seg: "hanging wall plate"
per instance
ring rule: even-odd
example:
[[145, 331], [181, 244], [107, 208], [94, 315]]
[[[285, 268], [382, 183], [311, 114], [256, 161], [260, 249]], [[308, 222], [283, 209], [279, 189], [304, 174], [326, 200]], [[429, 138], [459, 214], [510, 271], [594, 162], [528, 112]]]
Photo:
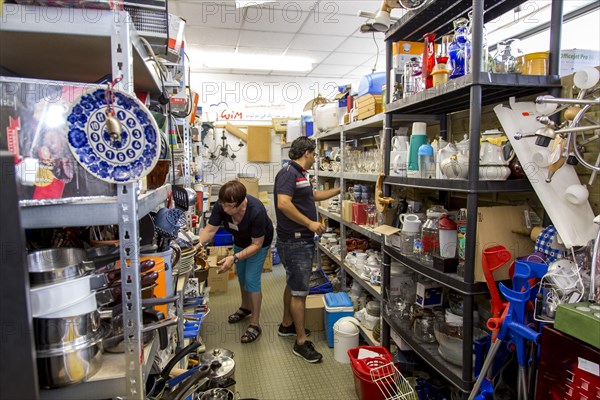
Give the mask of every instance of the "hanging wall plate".
[[122, 92], [114, 91], [114, 103], [112, 107], [115, 117], [119, 121], [121, 130], [119, 134], [111, 136], [107, 128], [107, 108], [106, 91], [102, 89], [97, 89], [83, 94], [72, 106], [68, 114], [68, 140], [70, 148], [75, 158], [89, 173], [102, 180], [113, 183], [127, 183], [139, 180], [150, 172], [157, 163], [161, 149], [161, 143], [159, 129], [154, 119], [146, 107], [135, 97]]

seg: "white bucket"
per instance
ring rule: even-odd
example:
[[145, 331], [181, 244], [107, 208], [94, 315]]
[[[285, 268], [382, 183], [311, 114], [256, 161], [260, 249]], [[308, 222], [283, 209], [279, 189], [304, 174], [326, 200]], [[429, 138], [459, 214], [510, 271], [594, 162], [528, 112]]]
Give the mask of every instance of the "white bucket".
[[358, 347], [359, 343], [359, 321], [352, 317], [342, 317], [334, 325], [333, 329], [334, 333], [334, 357], [336, 361], [346, 364], [351, 362], [347, 353], [350, 348]]

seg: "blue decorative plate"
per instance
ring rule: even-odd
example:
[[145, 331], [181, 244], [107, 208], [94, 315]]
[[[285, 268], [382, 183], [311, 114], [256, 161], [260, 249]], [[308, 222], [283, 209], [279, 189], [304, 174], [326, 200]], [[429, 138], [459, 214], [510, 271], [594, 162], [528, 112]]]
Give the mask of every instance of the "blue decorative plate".
[[106, 128], [106, 112], [107, 106], [105, 89], [96, 89], [83, 94], [72, 106], [68, 114], [68, 140], [70, 148], [75, 158], [89, 173], [102, 180], [113, 183], [127, 183], [136, 181], [147, 175], [154, 168], [160, 155], [161, 143], [159, 129], [153, 117], [144, 105], [135, 97], [122, 92], [114, 91], [115, 101], [113, 107], [115, 114], [121, 125], [121, 136], [115, 140], [110, 136]]

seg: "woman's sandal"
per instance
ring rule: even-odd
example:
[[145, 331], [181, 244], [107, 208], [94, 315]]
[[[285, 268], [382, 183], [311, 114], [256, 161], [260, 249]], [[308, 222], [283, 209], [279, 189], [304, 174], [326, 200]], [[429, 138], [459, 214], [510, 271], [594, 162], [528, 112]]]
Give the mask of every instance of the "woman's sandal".
[[250, 315], [251, 315], [251, 311], [247, 309], [240, 307], [236, 312], [228, 317], [228, 322], [231, 323], [236, 323], [240, 321]]
[[242, 335], [241, 340], [242, 343], [250, 343], [255, 341], [261, 335], [262, 331], [263, 330], [259, 327], [261, 326], [253, 325], [249, 325], [245, 333]]

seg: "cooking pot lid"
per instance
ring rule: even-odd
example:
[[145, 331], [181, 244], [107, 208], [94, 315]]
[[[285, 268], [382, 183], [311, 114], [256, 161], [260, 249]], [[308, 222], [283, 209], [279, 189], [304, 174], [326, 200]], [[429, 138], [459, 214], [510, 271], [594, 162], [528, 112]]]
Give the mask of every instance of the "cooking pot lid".
[[215, 359], [216, 359], [221, 356], [228, 357], [233, 359], [234, 357], [234, 352], [230, 350], [223, 348], [216, 348], [204, 353], [201, 357], [201, 361], [205, 363], [210, 363]]
[[218, 356], [220, 357], [215, 358], [215, 360], [219, 361], [221, 365], [219, 369], [215, 371], [214, 378], [228, 377], [234, 371], [235, 367], [235, 362], [232, 358], [223, 356]]

